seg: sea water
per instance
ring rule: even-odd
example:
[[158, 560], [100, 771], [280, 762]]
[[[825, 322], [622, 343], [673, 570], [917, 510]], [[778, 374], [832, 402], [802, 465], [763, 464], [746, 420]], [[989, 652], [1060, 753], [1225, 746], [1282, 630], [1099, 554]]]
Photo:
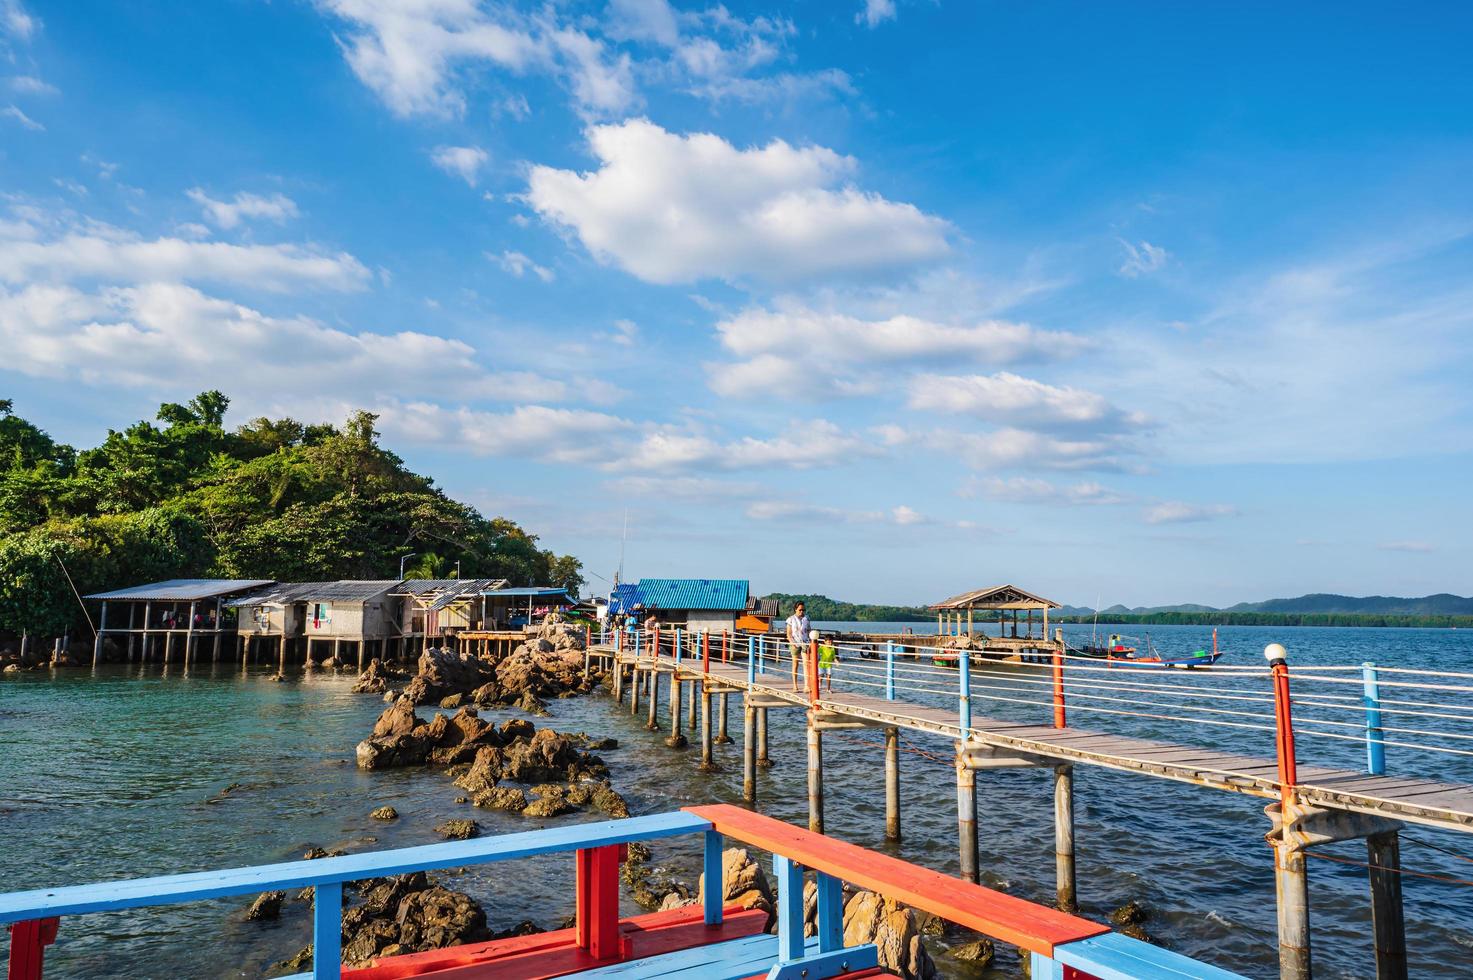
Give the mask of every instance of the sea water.
[[[539, 822], [455, 802], [462, 792], [435, 770], [359, 771], [352, 751], [384, 706], [377, 696], [351, 694], [352, 676], [319, 671], [274, 683], [266, 670], [204, 664], [191, 669], [126, 666], [8, 675], [0, 684], [0, 889], [10, 890], [290, 860], [317, 846], [364, 850], [437, 842], [434, 826], [452, 817], [472, 817], [487, 835], [529, 829]], [[1082, 914], [1101, 919], [1129, 900], [1151, 910], [1145, 928], [1166, 946], [1257, 978], [1277, 976], [1272, 858], [1261, 799], [1080, 765], [1075, 770], [1077, 877]], [[257, 977], [310, 942], [310, 910], [292, 896], [276, 922], [246, 922], [246, 897], [65, 919], [47, 958], [47, 977]], [[952, 874], [957, 870], [955, 786], [946, 742], [905, 733], [902, 763], [902, 844], [886, 846], [879, 742], [863, 732], [825, 740], [826, 831]], [[541, 725], [616, 737], [621, 748], [600, 753], [635, 814], [740, 797], [740, 699], [731, 698], [732, 745], [716, 747], [721, 773], [697, 773], [699, 747], [673, 752], [624, 707], [604, 695], [554, 701]], [[980, 859], [985, 883], [1047, 903], [1053, 894], [1052, 790], [1049, 770], [1002, 770], [978, 775]], [[1219, 630], [1226, 664], [1261, 666], [1264, 643], [1284, 642], [1295, 664], [1361, 663], [1473, 672], [1473, 631], [1238, 627]], [[1316, 974], [1334, 977], [1374, 976], [1365, 868], [1313, 858], [1309, 865]], [[507, 929], [525, 918], [553, 928], [573, 912], [571, 855], [440, 875], [483, 902], [492, 929]], [[1473, 890], [1408, 874], [1403, 881], [1412, 976], [1465, 978], [1473, 952]], [[771, 712], [771, 769], [759, 772], [759, 807], [777, 818], [806, 822], [804, 733], [799, 712]], [[1072, 710], [1070, 725], [1267, 755], [1260, 732]], [[1473, 881], [1470, 864], [1433, 847], [1473, 857], [1473, 836], [1412, 827], [1403, 835], [1402, 862], [1407, 870]], [[1387, 748], [1388, 772], [1473, 783], [1468, 757]], [[1301, 745], [1300, 757], [1319, 764], [1364, 767], [1364, 746], [1349, 740], [1319, 739]], [[656, 846], [655, 865], [695, 883], [700, 843], [693, 837]], [[988, 700], [990, 679], [980, 667], [974, 679], [974, 716], [1048, 719], [1037, 707]], [[1185, 653], [1211, 644], [1206, 627], [1152, 627], [1152, 640], [1165, 653]], [[947, 975], [1017, 976], [1016, 959], [1003, 952], [995, 969], [979, 975], [941, 955], [937, 963]], [[927, 624], [832, 624], [878, 632], [929, 631]], [[1364, 844], [1348, 841], [1322, 853], [1363, 864]], [[399, 810], [397, 821], [372, 821], [369, 812], [385, 803]], [[1071, 641], [1087, 638], [1091, 627], [1068, 626]], [[496, 709], [482, 714], [499, 721], [518, 712]], [[944, 692], [915, 698], [954, 704]], [[602, 818], [591, 812], [557, 821]]]

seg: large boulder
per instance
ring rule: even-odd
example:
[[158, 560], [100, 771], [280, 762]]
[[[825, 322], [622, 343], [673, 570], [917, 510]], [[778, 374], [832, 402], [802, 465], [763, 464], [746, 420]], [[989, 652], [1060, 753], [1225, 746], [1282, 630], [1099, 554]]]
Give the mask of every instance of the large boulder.
[[392, 681], [397, 675], [384, 665], [377, 657], [370, 661], [367, 668], [359, 675], [356, 683], [352, 689], [353, 693], [384, 693], [388, 691]]
[[566, 780], [570, 769], [581, 761], [583, 755], [568, 736], [549, 729], [537, 730], [530, 739], [517, 741], [505, 747], [502, 768], [502, 778], [525, 783], [540, 783]]
[[935, 965], [925, 947], [916, 917], [910, 909], [893, 900], [869, 891], [858, 891], [848, 895], [844, 908], [844, 926], [843, 941], [846, 946], [871, 943], [877, 947], [880, 966], [908, 980], [933, 980], [938, 974]]
[[414, 711], [414, 705], [407, 701], [401, 700], [394, 703], [381, 714], [374, 727], [373, 737], [408, 734], [424, 724]]
[[[760, 909], [767, 913], [767, 927], [771, 926], [775, 918], [776, 901], [768, 880], [762, 868], [743, 847], [723, 850], [722, 861], [722, 879], [723, 899], [726, 904], [735, 903], [746, 909]], [[703, 900], [706, 886], [705, 877], [702, 873], [699, 884], [698, 897]]]
[[495, 678], [490, 665], [473, 654], [444, 649], [430, 649], [423, 653], [417, 663], [417, 673], [405, 688], [404, 696], [415, 704], [438, 703], [455, 694], [468, 695]]
[[380, 769], [423, 764], [429, 756], [430, 744], [423, 739], [411, 734], [397, 734], [380, 737], [372, 737], [359, 743], [356, 748], [356, 761], [359, 768], [368, 769]]

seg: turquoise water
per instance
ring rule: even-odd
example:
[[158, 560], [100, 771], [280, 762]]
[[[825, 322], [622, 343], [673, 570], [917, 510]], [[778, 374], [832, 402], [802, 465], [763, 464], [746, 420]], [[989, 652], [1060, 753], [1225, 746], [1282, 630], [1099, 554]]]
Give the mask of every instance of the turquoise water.
[[[459, 791], [441, 775], [424, 771], [362, 773], [352, 765], [353, 748], [383, 707], [376, 697], [350, 694], [351, 677], [319, 673], [283, 684], [223, 667], [163, 674], [157, 666], [34, 674], [0, 680], [0, 879], [5, 890], [290, 859], [312, 846], [380, 848], [435, 841], [433, 826], [451, 816], [473, 816], [488, 833], [526, 829], [536, 822], [456, 804]], [[1272, 864], [1260, 800], [1120, 773], [1081, 768], [1076, 773], [1079, 894], [1084, 914], [1101, 917], [1126, 900], [1140, 900], [1155, 913], [1147, 928], [1171, 947], [1256, 977], [1276, 976]], [[48, 959], [48, 977], [253, 977], [308, 942], [311, 920], [304, 903], [291, 903], [278, 923], [243, 922], [244, 898], [159, 909], [68, 918]], [[602, 754], [635, 813], [715, 800], [735, 801], [740, 791], [740, 745], [717, 748], [724, 772], [699, 775], [691, 750], [671, 751], [604, 695], [553, 703], [548, 725], [620, 738], [622, 748]], [[989, 883], [1035, 900], [1050, 900], [1053, 874], [1051, 790], [1047, 773], [1013, 769], [979, 776], [981, 859]], [[1243, 628], [1221, 630], [1228, 663], [1260, 664], [1263, 643], [1280, 639], [1299, 663], [1377, 663], [1473, 671], [1473, 631]], [[1372, 976], [1364, 869], [1322, 860], [1310, 862], [1317, 976]], [[955, 794], [946, 744], [915, 737], [906, 742], [937, 757], [905, 754], [902, 790], [905, 840], [894, 852], [943, 871], [956, 869]], [[1473, 891], [1410, 876], [1404, 882], [1413, 977], [1460, 977], [1473, 953]], [[530, 918], [552, 926], [571, 912], [571, 859], [554, 857], [451, 879], [485, 902], [493, 929]], [[878, 748], [865, 734], [825, 740], [828, 832], [864, 845], [883, 848], [883, 797], [877, 790]], [[803, 731], [797, 714], [772, 713], [773, 768], [760, 774], [761, 809], [782, 819], [805, 820]], [[1257, 732], [1075, 712], [1070, 724], [1270, 754]], [[1390, 772], [1473, 782], [1468, 758], [1389, 749]], [[1403, 843], [1404, 868], [1468, 878], [1468, 864], [1409, 840]], [[1320, 738], [1301, 746], [1301, 758], [1351, 767], [1364, 764], [1360, 743]], [[695, 840], [660, 846], [656, 864], [694, 879], [699, 851]], [[1178, 652], [1210, 643], [1210, 630], [1178, 627], [1151, 630], [1159, 646]], [[976, 714], [1040, 719], [1032, 706], [986, 701], [986, 675], [974, 678]], [[1405, 836], [1473, 856], [1473, 837], [1413, 828]], [[396, 823], [372, 821], [367, 813], [388, 802], [403, 815]], [[1364, 848], [1338, 844], [1327, 853], [1363, 862]], [[1230, 683], [1219, 673], [1177, 678], [1184, 684]], [[731, 731], [740, 738], [740, 707], [732, 701]], [[1017, 975], [1006, 957], [995, 976]], [[948, 695], [918, 695], [947, 705]]]

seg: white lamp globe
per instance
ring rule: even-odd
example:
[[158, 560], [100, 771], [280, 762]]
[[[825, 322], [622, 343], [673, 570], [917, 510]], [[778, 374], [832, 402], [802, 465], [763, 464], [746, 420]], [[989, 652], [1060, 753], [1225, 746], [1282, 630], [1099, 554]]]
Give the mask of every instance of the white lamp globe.
[[1277, 643], [1273, 643], [1266, 646], [1264, 650], [1264, 656], [1267, 661], [1271, 662], [1275, 660], [1287, 660], [1287, 649], [1281, 644]]

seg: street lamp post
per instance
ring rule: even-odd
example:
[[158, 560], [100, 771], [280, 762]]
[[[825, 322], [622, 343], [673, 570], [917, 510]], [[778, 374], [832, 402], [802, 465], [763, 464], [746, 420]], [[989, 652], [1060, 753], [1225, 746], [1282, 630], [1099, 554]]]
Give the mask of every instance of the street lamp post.
[[399, 576], [400, 581], [404, 581], [405, 569], [405, 565], [408, 559], [417, 556], [417, 553], [410, 553], [400, 557]]

